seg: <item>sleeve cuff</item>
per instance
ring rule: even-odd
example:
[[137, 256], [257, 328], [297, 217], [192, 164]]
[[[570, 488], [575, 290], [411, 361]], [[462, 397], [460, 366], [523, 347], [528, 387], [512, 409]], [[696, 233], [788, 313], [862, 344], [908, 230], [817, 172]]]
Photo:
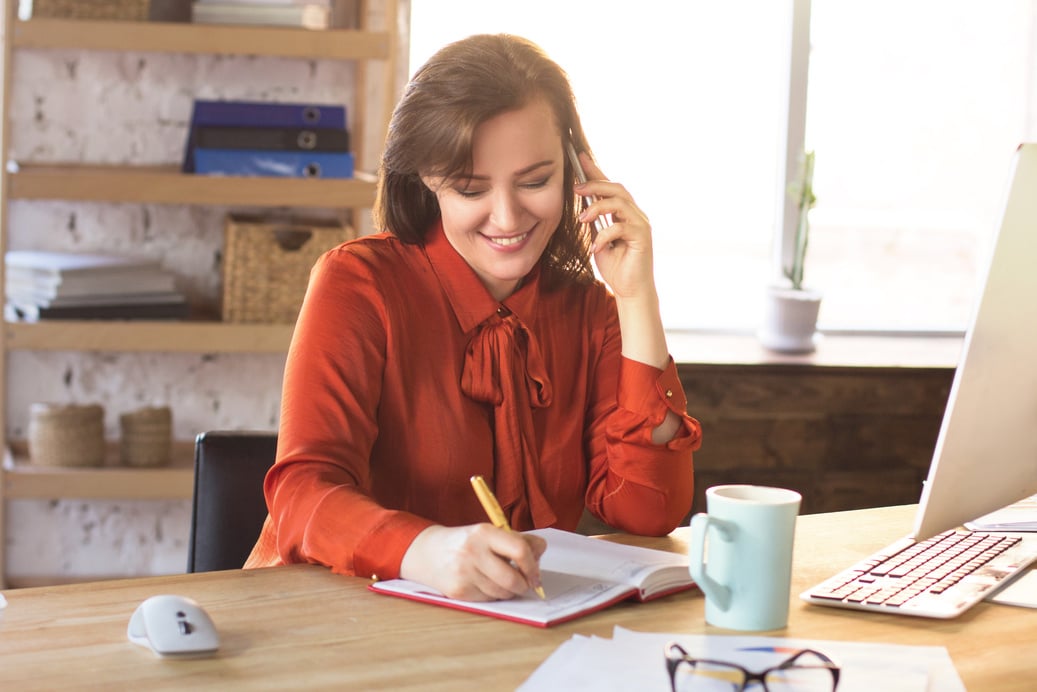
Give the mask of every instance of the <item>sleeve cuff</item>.
[[354, 554], [354, 575], [379, 580], [398, 578], [403, 556], [417, 535], [434, 523], [428, 520], [406, 512], [395, 512], [392, 516], [372, 531], [358, 544]]
[[641, 414], [657, 425], [662, 421], [668, 409], [682, 417], [686, 415], [687, 398], [677, 373], [676, 365], [671, 356], [665, 369], [661, 369], [623, 357], [621, 361], [617, 402], [620, 407], [632, 412]]

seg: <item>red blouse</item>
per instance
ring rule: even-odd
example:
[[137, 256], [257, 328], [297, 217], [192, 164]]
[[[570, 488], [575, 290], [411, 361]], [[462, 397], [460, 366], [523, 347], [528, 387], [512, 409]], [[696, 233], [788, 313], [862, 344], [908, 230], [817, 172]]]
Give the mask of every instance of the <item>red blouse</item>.
[[[417, 534], [433, 523], [454, 526], [487, 521], [468, 480], [473, 474], [484, 475], [517, 530], [548, 526], [574, 531], [585, 506], [599, 519], [631, 534], [662, 535], [677, 527], [691, 507], [693, 488], [692, 451], [700, 445], [700, 424], [685, 413], [686, 400], [672, 360], [664, 371], [622, 357], [615, 300], [600, 283], [547, 290], [536, 269], [510, 298], [497, 303], [438, 227], [430, 231], [425, 247], [404, 244], [390, 234], [369, 235], [331, 250], [316, 263], [293, 337], [285, 370], [277, 460], [264, 481], [270, 515], [245, 567], [302, 562], [325, 564], [338, 573], [397, 578], [402, 557]], [[652, 444], [651, 433], [670, 409], [682, 417], [682, 427], [668, 444]]]

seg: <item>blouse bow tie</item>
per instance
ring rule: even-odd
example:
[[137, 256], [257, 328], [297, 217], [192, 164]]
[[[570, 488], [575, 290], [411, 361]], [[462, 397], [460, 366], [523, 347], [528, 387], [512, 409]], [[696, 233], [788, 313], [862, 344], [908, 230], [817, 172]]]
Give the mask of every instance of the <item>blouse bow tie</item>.
[[523, 323], [512, 312], [500, 311], [481, 325], [467, 346], [461, 384], [462, 391], [473, 400], [494, 406], [495, 440], [495, 492], [513, 528], [522, 530], [553, 525], [557, 519], [539, 484], [539, 451], [533, 421], [533, 409], [545, 407], [551, 404], [551, 386], [538, 344]]

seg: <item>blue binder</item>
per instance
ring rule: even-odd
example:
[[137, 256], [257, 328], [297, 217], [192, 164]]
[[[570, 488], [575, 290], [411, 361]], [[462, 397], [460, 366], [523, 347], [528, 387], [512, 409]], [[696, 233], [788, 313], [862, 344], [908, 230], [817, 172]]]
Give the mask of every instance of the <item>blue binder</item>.
[[196, 148], [223, 149], [252, 149], [289, 151], [344, 152], [350, 151], [350, 140], [348, 131], [343, 129], [319, 128], [298, 128], [202, 125], [195, 128], [195, 136], [194, 141]]
[[[346, 110], [344, 106], [331, 104], [283, 103], [245, 101], [229, 101], [195, 100], [193, 108], [182, 168], [184, 172], [205, 172], [197, 169], [196, 154], [198, 128], [211, 126], [236, 127], [306, 128], [312, 130], [332, 129], [337, 130], [346, 130]], [[339, 161], [331, 168], [340, 169], [344, 162]], [[350, 160], [350, 172], [348, 176], [333, 176], [338, 177], [352, 177], [352, 160]]]
[[354, 174], [354, 158], [351, 152], [304, 152], [269, 150], [221, 149], [199, 148], [194, 150], [194, 167], [196, 173], [214, 175], [284, 177], [319, 178], [352, 178]]
[[191, 122], [192, 127], [204, 125], [213, 126], [248, 126], [347, 129], [345, 106], [326, 104], [279, 103], [264, 102], [195, 100]]

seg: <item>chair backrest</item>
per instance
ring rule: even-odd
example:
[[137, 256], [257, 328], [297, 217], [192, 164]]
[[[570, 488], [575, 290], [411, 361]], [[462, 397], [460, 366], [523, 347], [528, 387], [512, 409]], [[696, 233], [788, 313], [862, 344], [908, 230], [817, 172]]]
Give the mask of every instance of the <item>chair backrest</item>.
[[263, 478], [276, 459], [277, 432], [237, 431], [212, 431], [199, 434], [196, 439], [193, 502], [187, 572], [201, 572], [241, 568], [258, 538], [267, 513], [263, 489]]

